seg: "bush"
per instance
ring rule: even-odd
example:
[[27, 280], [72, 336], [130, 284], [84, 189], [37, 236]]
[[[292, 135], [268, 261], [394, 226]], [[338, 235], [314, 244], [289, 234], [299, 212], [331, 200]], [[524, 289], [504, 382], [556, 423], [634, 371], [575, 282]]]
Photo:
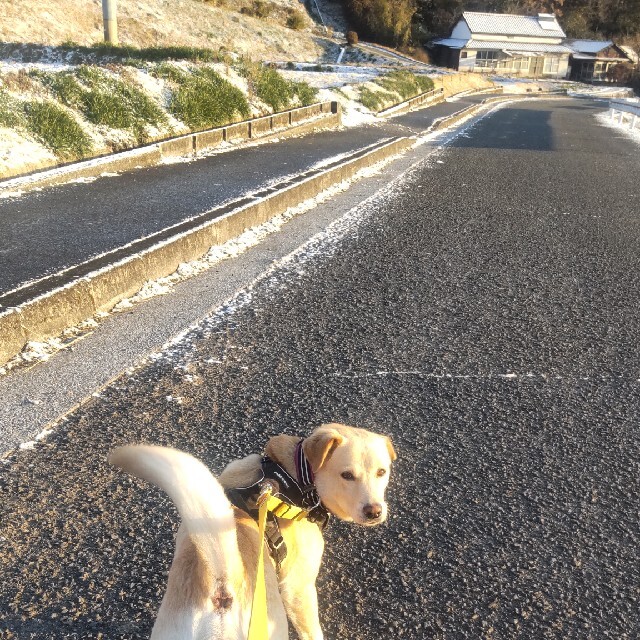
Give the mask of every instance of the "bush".
[[236, 120], [238, 115], [247, 119], [250, 114], [249, 105], [243, 93], [211, 69], [202, 69], [195, 72], [184, 81], [173, 94], [169, 106], [170, 111], [178, 118], [193, 129], [202, 129], [225, 125]]
[[358, 44], [359, 41], [357, 32], [353, 31], [347, 31], [346, 37], [347, 41], [347, 42], [350, 46], [354, 46]]
[[301, 30], [306, 27], [306, 23], [303, 14], [297, 10], [292, 10], [289, 15], [287, 19], [287, 27], [288, 27], [294, 30]]
[[293, 96], [292, 86], [274, 69], [265, 67], [261, 67], [257, 76], [252, 79], [255, 92], [258, 98], [270, 106], [275, 111], [280, 111], [288, 106]]
[[25, 110], [28, 130], [43, 144], [55, 153], [60, 159], [71, 160], [83, 157], [89, 154], [92, 149], [91, 140], [69, 113], [57, 105], [51, 102], [27, 102], [25, 106]]
[[264, 19], [270, 16], [273, 10], [273, 6], [271, 3], [260, 0], [254, 0], [253, 4], [249, 7], [241, 7], [240, 13], [263, 19]]
[[296, 95], [301, 106], [307, 106], [316, 102], [317, 100], [318, 89], [311, 87], [307, 82], [292, 82], [292, 92]]

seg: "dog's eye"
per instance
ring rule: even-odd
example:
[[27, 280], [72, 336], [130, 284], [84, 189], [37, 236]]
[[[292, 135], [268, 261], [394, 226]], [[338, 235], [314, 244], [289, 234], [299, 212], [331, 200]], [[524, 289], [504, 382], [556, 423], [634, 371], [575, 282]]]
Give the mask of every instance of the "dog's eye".
[[384, 468], [380, 468], [377, 472], [377, 476], [380, 477], [384, 476], [386, 474], [386, 470]]
[[349, 481], [356, 479], [355, 478], [352, 472], [346, 471], [344, 472], [342, 472], [341, 477], [346, 480], [350, 480]]

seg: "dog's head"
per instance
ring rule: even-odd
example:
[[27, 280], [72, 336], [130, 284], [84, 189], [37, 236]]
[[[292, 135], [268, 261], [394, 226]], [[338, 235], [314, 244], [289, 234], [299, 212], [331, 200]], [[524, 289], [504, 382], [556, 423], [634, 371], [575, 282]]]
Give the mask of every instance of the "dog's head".
[[314, 473], [314, 482], [322, 502], [329, 511], [341, 519], [368, 526], [379, 524], [385, 520], [387, 515], [385, 492], [389, 478], [391, 464], [396, 458], [396, 454], [389, 438], [364, 430], [337, 424], [327, 424], [318, 428], [307, 438], [303, 441], [303, 449]]

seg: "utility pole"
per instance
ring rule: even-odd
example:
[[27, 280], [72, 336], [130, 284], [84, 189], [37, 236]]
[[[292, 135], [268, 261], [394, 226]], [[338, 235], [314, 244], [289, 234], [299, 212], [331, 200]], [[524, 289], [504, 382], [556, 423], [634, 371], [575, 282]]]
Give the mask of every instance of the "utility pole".
[[103, 17], [104, 27], [104, 41], [116, 45], [118, 44], [117, 23], [117, 0], [102, 0]]

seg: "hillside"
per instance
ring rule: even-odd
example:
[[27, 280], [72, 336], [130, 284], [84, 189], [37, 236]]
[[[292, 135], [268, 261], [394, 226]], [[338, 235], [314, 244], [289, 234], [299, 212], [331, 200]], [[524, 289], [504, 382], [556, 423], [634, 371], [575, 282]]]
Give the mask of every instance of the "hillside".
[[[338, 48], [326, 36], [325, 30], [311, 19], [298, 0], [234, 0], [233, 5], [225, 0], [138, 0], [118, 3], [118, 29], [121, 43], [138, 47], [192, 46], [232, 52], [259, 60], [294, 60], [317, 61]], [[53, 45], [71, 42], [90, 46], [103, 40], [101, 0], [0, 0], [0, 41], [6, 43], [14, 42]], [[291, 15], [300, 16], [299, 28], [289, 28]]]

